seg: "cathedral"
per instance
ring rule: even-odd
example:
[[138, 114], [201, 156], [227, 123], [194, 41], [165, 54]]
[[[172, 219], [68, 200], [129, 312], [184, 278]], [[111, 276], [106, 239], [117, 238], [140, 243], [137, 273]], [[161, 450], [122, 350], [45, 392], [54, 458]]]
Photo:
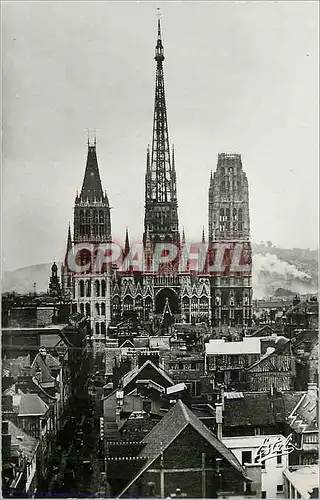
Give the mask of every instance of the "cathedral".
[[[152, 325], [154, 331], [171, 323], [205, 323], [217, 328], [228, 327], [244, 328], [251, 325], [252, 305], [250, 230], [248, 182], [239, 154], [219, 154], [217, 168], [210, 180], [209, 193], [209, 231], [207, 242], [203, 229], [201, 247], [209, 249], [199, 254], [196, 266], [190, 265], [184, 232], [180, 235], [178, 209], [175, 156], [174, 149], [170, 147], [165, 91], [163, 63], [165, 58], [161, 32], [160, 20], [158, 20], [158, 32], [154, 58], [156, 63], [155, 94], [152, 143], [147, 151], [145, 181], [145, 206], [144, 229], [142, 236], [145, 266], [139, 272], [130, 265], [120, 268], [115, 265], [108, 265], [102, 269], [94, 269], [92, 265], [85, 271], [70, 270], [66, 260], [61, 270], [63, 295], [72, 302], [72, 311], [86, 315], [90, 320], [93, 338], [106, 338], [109, 325], [115, 325], [127, 317], [134, 316], [143, 323]], [[98, 251], [99, 245], [112, 243], [110, 208], [107, 194], [103, 191], [98, 165], [96, 140], [92, 143], [88, 142], [87, 160], [82, 188], [75, 198], [74, 213], [73, 238], [69, 226], [67, 242], [67, 256], [78, 243], [87, 243]], [[173, 244], [178, 250], [177, 255], [171, 262], [156, 268], [153, 261], [154, 250], [158, 244]], [[246, 258], [248, 272], [244, 273], [233, 269], [230, 264], [236, 247], [244, 248], [239, 258]], [[220, 271], [211, 266], [216, 257], [218, 245], [225, 249], [223, 256], [224, 270]], [[127, 229], [123, 251], [123, 257], [130, 255], [130, 243]]]

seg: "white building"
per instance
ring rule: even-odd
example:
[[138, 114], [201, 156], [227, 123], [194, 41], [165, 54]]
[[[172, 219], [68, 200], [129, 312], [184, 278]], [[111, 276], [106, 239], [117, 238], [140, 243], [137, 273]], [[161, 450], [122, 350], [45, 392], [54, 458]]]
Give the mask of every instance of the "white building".
[[[265, 459], [261, 464], [261, 498], [275, 499], [284, 497], [284, 472], [288, 466], [288, 455], [279, 453]], [[282, 444], [276, 448], [278, 449], [285, 445], [286, 438], [279, 434], [277, 435], [267, 435], [227, 437], [222, 438], [222, 442], [230, 449], [242, 465], [255, 463], [256, 460], [259, 461], [257, 456], [259, 448], [264, 444], [267, 438], [271, 447], [275, 442]]]

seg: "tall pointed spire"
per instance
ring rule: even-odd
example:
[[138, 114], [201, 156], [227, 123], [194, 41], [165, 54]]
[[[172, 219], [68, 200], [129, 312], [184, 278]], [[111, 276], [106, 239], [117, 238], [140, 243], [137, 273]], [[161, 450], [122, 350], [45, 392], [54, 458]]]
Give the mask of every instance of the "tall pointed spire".
[[128, 228], [126, 227], [125, 243], [124, 252], [124, 257], [128, 255], [130, 250], [130, 245], [129, 241]]
[[96, 150], [96, 138], [94, 138], [93, 144], [90, 144], [89, 137], [88, 138], [88, 147], [86, 167], [84, 178], [80, 195], [80, 199], [98, 200], [102, 200], [104, 196], [99, 171]]
[[178, 225], [177, 200], [176, 187], [176, 178], [174, 160], [174, 156], [171, 163], [165, 92], [163, 67], [164, 55], [160, 19], [158, 19], [157, 32], [157, 40], [155, 50], [156, 71], [155, 86], [155, 96], [152, 140], [151, 153], [147, 153], [145, 224], [144, 242], [145, 242], [146, 230], [148, 225], [153, 245], [156, 241], [166, 240], [179, 244], [180, 240]]
[[67, 252], [72, 249], [72, 239], [71, 232], [70, 221], [68, 227], [67, 245]]
[[186, 241], [185, 234], [184, 226], [183, 228], [182, 235], [182, 246], [185, 245]]

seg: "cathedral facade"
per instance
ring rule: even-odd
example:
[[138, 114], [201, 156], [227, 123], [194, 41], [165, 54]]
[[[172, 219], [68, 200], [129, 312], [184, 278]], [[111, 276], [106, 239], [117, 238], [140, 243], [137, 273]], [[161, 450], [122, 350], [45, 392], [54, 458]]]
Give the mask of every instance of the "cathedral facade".
[[[247, 272], [244, 278], [239, 271], [230, 272], [231, 266], [225, 265], [226, 272], [220, 272], [214, 265], [217, 243], [223, 243], [230, 260], [235, 243], [245, 244], [246, 253], [250, 252], [249, 202], [248, 185], [239, 155], [219, 154], [217, 171], [211, 177], [209, 192], [209, 233], [207, 243], [203, 232], [196, 266], [190, 264], [184, 233], [180, 236], [178, 212], [175, 155], [169, 139], [163, 65], [164, 55], [160, 23], [158, 19], [158, 33], [154, 59], [156, 63], [155, 94], [152, 143], [148, 149], [145, 179], [145, 208], [144, 229], [142, 237], [144, 268], [137, 270], [130, 264], [123, 268], [109, 265], [103, 269], [95, 269], [92, 261], [87, 270], [78, 272], [70, 269], [66, 260], [62, 268], [62, 286], [65, 297], [71, 299], [73, 310], [89, 316], [93, 335], [105, 338], [109, 324], [120, 322], [124, 317], [133, 315], [155, 327], [174, 322], [198, 323], [202, 322], [218, 327], [224, 325], [236, 326], [251, 325], [251, 271]], [[67, 249], [69, 256], [76, 244], [87, 243], [98, 251], [99, 246], [112, 242], [110, 208], [108, 198], [102, 187], [97, 160], [96, 143], [88, 143], [87, 161], [81, 193], [75, 198], [73, 240], [69, 227]], [[177, 250], [176, 256], [167, 264], [155, 265], [154, 252], [161, 245], [173, 245]], [[125, 259], [130, 253], [130, 244], [127, 230], [123, 253]], [[79, 259], [86, 259], [84, 254]]]

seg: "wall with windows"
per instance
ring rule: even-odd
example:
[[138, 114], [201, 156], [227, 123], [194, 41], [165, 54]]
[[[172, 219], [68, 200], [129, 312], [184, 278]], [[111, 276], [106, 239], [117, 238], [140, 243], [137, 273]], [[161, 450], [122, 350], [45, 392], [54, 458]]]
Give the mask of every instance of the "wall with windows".
[[[284, 494], [284, 479], [283, 472], [288, 468], [288, 455], [279, 453], [279, 455], [269, 459], [262, 463], [261, 472], [261, 498], [268, 498], [270, 499], [283, 498]], [[247, 463], [255, 463], [258, 450], [263, 443], [266, 437], [270, 439], [271, 445], [279, 440], [284, 443], [286, 440], [285, 436], [280, 435], [258, 436], [250, 436], [228, 437], [222, 439], [223, 443], [232, 451], [239, 461], [244, 465]]]

